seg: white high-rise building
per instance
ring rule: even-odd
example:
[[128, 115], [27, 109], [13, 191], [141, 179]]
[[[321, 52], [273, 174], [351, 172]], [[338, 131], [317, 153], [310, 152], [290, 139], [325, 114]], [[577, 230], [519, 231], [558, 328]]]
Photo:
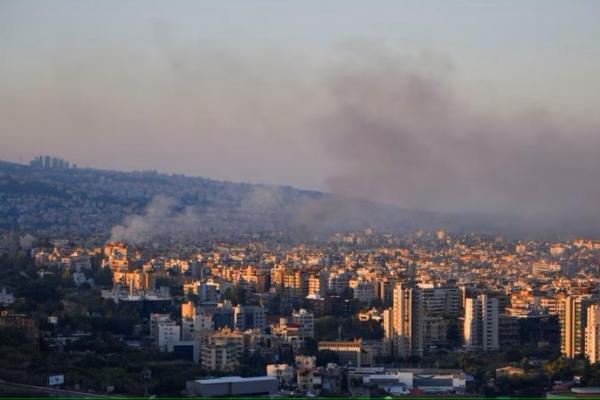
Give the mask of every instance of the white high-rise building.
[[578, 295], [576, 296], [563, 296], [558, 299], [557, 304], [561, 330], [561, 351], [562, 355], [569, 358], [573, 358], [577, 356], [585, 353], [586, 345], [587, 309], [594, 301], [590, 295]]
[[[430, 348], [444, 344], [447, 339], [448, 320], [458, 317], [460, 310], [460, 290], [454, 285], [425, 285], [397, 284], [393, 293], [393, 306], [391, 312], [391, 331], [389, 325], [389, 315], [386, 337], [392, 337], [396, 357], [407, 357], [412, 355], [421, 356]], [[385, 317], [384, 313], [384, 325], [386, 325]]]
[[476, 297], [466, 298], [465, 303], [464, 336], [465, 346], [472, 349], [481, 349], [485, 351], [499, 350], [499, 307], [498, 298], [485, 294], [481, 294]]
[[585, 331], [585, 354], [591, 364], [600, 362], [600, 304], [592, 304], [587, 309], [587, 321]]
[[479, 306], [477, 298], [465, 298], [465, 314], [463, 327], [464, 343], [467, 348], [476, 348], [478, 345], [479, 314], [478, 310]]
[[392, 323], [393, 327], [394, 343], [394, 350], [396, 355], [400, 357], [407, 357], [411, 355], [423, 356], [423, 335], [422, 322], [420, 316], [422, 316], [422, 304], [419, 300], [418, 289], [405, 284], [398, 284], [394, 290], [393, 299]]
[[394, 332], [393, 321], [394, 323], [393, 316], [393, 308], [389, 308], [384, 310], [383, 311], [383, 322], [384, 338], [389, 339], [393, 339]]

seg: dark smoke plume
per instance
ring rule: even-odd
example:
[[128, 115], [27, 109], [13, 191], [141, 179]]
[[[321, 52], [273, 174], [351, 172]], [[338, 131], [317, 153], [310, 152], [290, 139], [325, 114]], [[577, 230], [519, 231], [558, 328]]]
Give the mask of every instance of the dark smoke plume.
[[446, 74], [425, 72], [433, 68], [412, 68], [400, 57], [389, 51], [372, 49], [352, 51], [338, 61], [325, 80], [325, 85], [333, 99], [332, 112], [323, 119], [321, 127], [325, 146], [329, 155], [343, 164], [342, 172], [327, 177], [328, 187], [336, 194], [395, 204], [405, 208], [458, 213], [512, 216], [532, 227], [547, 228], [553, 225], [569, 223], [585, 228], [599, 228], [597, 216], [600, 210], [600, 184], [597, 175], [600, 170], [600, 128], [572, 121], [567, 125], [563, 117], [538, 111], [505, 116], [477, 111], [461, 98]]

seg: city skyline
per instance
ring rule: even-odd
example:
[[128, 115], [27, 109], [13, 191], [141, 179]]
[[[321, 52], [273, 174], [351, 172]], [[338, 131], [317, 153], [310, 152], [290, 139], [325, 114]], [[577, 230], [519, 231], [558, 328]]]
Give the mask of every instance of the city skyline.
[[52, 397], [126, 399], [225, 398], [600, 398], [600, 59], [600, 1], [585, 0], [327, 0], [0, 0], [0, 398]]

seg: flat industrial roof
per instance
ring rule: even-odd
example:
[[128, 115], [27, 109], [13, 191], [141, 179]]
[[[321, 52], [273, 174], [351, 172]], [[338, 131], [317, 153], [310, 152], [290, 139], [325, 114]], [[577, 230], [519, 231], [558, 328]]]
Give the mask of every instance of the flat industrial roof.
[[231, 376], [226, 376], [228, 377], [223, 377], [207, 379], [195, 380], [195, 382], [203, 384], [207, 384], [230, 383], [241, 383], [255, 381], [266, 381], [275, 380], [278, 378], [266, 376], [249, 377]]

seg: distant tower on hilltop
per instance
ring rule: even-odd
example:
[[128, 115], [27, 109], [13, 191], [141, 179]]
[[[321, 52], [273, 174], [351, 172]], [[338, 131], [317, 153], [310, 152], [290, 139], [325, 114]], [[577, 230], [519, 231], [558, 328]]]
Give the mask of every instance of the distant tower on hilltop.
[[48, 155], [42, 156], [35, 156], [29, 163], [31, 167], [43, 169], [59, 169], [63, 170], [66, 169], [70, 169], [70, 163], [62, 158], [52, 157]]

